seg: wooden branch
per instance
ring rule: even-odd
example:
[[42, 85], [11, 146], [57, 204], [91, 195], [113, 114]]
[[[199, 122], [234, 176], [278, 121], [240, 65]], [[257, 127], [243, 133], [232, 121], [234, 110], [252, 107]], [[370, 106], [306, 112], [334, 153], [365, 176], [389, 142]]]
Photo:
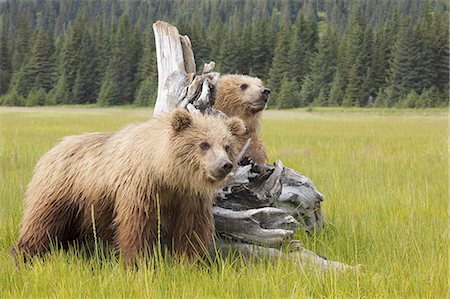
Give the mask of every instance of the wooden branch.
[[[170, 111], [176, 107], [176, 103], [181, 93], [187, 84], [188, 79], [185, 64], [190, 68], [195, 64], [193, 55], [185, 55], [189, 60], [185, 62], [185, 58], [182, 52], [190, 52], [187, 50], [183, 51], [183, 48], [178, 30], [176, 27], [162, 21], [157, 21], [153, 26], [155, 38], [158, 72], [158, 96], [155, 104], [154, 115], [158, 115]], [[190, 42], [187, 37], [184, 41], [185, 49]]]

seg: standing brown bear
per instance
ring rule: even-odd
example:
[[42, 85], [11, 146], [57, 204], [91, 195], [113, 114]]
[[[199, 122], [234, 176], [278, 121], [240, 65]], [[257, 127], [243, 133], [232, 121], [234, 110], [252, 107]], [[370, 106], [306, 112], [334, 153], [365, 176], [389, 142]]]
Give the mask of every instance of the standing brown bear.
[[212, 205], [216, 190], [222, 186], [227, 175], [234, 166], [238, 148], [236, 139], [246, 131], [242, 121], [237, 118], [224, 119], [210, 116], [193, 115], [184, 110], [178, 109], [171, 113], [140, 124], [128, 126], [113, 134], [93, 133], [68, 137], [46, 154], [38, 163], [26, 195], [26, 208], [16, 248], [24, 258], [42, 254], [49, 250], [51, 242], [56, 240], [63, 243], [79, 239], [93, 239], [94, 228], [97, 238], [110, 242], [116, 245], [128, 265], [132, 264], [135, 256], [151, 251], [157, 241], [159, 224], [162, 238], [176, 254], [186, 254], [191, 258], [196, 254], [203, 255], [212, 242], [214, 227]]
[[266, 107], [270, 94], [270, 90], [264, 87], [261, 80], [258, 78], [245, 75], [234, 75], [224, 75], [220, 77], [217, 89], [216, 98], [214, 108], [221, 110], [230, 117], [235, 116], [243, 120], [246, 126], [247, 130], [246, 134], [238, 138], [241, 147], [250, 137], [252, 141], [247, 152], [247, 157], [254, 161], [259, 169], [263, 168], [267, 159], [265, 148], [259, 136], [260, 124], [262, 112]]

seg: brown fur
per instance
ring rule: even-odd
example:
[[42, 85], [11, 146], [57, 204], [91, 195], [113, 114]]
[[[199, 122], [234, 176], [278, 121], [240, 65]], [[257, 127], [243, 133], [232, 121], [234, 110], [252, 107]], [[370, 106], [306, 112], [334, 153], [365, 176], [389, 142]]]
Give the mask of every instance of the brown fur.
[[[214, 229], [212, 205], [216, 190], [222, 186], [226, 175], [217, 170], [225, 160], [235, 164], [235, 157], [239, 149], [235, 137], [245, 131], [242, 121], [234, 118], [225, 121], [217, 118], [193, 115], [184, 110], [176, 110], [170, 114], [162, 116], [143, 123], [129, 126], [113, 134], [93, 133], [68, 137], [42, 157], [38, 163], [26, 194], [26, 207], [16, 248], [25, 257], [40, 255], [49, 250], [50, 243], [55, 240], [66, 242], [78, 239], [93, 239], [93, 215], [97, 238], [114, 243], [129, 265], [136, 255], [151, 250], [157, 240], [158, 228], [158, 206], [161, 214], [161, 234], [177, 255], [185, 253], [191, 258], [196, 253], [204, 255], [204, 249], [211, 245]], [[210, 148], [204, 149], [198, 145], [203, 142], [208, 142]]]
[[242, 75], [225, 75], [220, 77], [216, 95], [216, 99], [214, 107], [222, 111], [230, 117], [235, 116], [241, 118], [244, 122], [247, 128], [247, 133], [238, 138], [241, 146], [246, 142], [249, 137], [253, 140], [247, 152], [247, 156], [251, 159], [258, 165], [264, 165], [267, 159], [265, 148], [259, 136], [260, 124], [262, 112], [266, 107], [268, 97], [263, 94], [264, 90], [271, 92], [263, 86], [262, 81], [258, 78]]

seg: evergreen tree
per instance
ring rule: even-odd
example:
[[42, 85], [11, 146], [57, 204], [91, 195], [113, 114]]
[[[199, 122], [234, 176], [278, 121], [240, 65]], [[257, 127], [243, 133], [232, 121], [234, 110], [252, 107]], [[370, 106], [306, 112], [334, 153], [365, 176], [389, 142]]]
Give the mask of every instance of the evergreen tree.
[[31, 89], [27, 97], [26, 96], [25, 105], [28, 106], [41, 106], [45, 105], [47, 97], [48, 97], [46, 90], [42, 88], [38, 88], [34, 87], [36, 88]]
[[138, 106], [140, 106], [144, 107], [154, 103], [156, 99], [157, 93], [156, 95], [155, 91], [157, 88], [156, 84], [149, 78], [145, 79], [147, 80], [142, 81], [136, 93], [136, 98], [134, 103]]
[[449, 27], [447, 22], [448, 20], [447, 18], [443, 19], [435, 15], [434, 14], [430, 32], [429, 31], [430, 36], [432, 49], [432, 61], [433, 69], [435, 73], [435, 80], [433, 83], [441, 92], [448, 88], [449, 80]]
[[313, 102], [314, 98], [314, 88], [313, 83], [310, 77], [311, 76], [306, 76], [302, 85], [299, 97], [300, 99], [300, 106], [304, 107], [309, 105]]
[[328, 106], [329, 101], [328, 98], [327, 90], [324, 86], [323, 88], [321, 88], [318, 95], [314, 100], [312, 104], [312, 106], [316, 106], [323, 107]]
[[55, 86], [51, 91], [49, 94], [49, 98], [56, 104], [62, 104], [69, 103], [70, 101], [70, 92], [67, 86], [67, 79], [65, 71], [63, 71], [63, 72], [60, 76]]
[[284, 26], [279, 34], [279, 35], [271, 68], [270, 67], [268, 85], [271, 89], [275, 96], [280, 89], [282, 79], [285, 75], [289, 76], [290, 64], [289, 55], [289, 30], [287, 26]]
[[80, 63], [78, 68], [77, 75], [75, 78], [73, 90], [73, 97], [77, 103], [95, 103], [98, 95], [101, 84], [101, 74], [100, 65], [101, 63], [98, 54], [98, 47], [88, 30], [83, 34], [80, 55]]
[[252, 76], [256, 76], [260, 78], [267, 78], [268, 73], [270, 65], [272, 61], [272, 50], [273, 46], [270, 42], [269, 30], [267, 23], [261, 20], [258, 20], [253, 23], [252, 27], [251, 40], [251, 47], [250, 51], [252, 59], [250, 67], [250, 73]]
[[43, 89], [47, 92], [53, 87], [55, 76], [54, 42], [52, 36], [41, 28], [37, 31], [34, 45], [31, 52], [31, 56], [26, 65], [24, 65], [21, 75], [18, 79], [17, 83], [15, 87], [19, 94], [26, 97], [32, 89], [38, 90]]
[[303, 13], [299, 13], [294, 24], [292, 32], [292, 38], [290, 42], [289, 49], [290, 72], [293, 79], [300, 87], [304, 77], [311, 73], [311, 64], [313, 57], [317, 50], [318, 39], [318, 34], [317, 23], [315, 15], [312, 15], [308, 17], [304, 17]]
[[286, 76], [284, 76], [279, 93], [277, 100], [278, 109], [285, 109], [294, 108], [295, 106], [295, 92], [294, 94], [295, 84]]
[[103, 82], [98, 98], [97, 103], [101, 106], [108, 106], [120, 104], [119, 92], [117, 88], [113, 79], [112, 79], [110, 74], [109, 73]]
[[16, 37], [14, 41], [14, 46], [13, 50], [12, 63], [13, 70], [15, 71], [19, 70], [22, 66], [26, 64], [28, 60], [28, 56], [30, 49], [30, 44], [32, 33], [31, 22], [32, 20], [28, 10], [21, 10], [18, 17], [16, 28]]
[[241, 34], [232, 29], [230, 29], [225, 32], [219, 56], [220, 59], [218, 65], [218, 70], [223, 73], [236, 73], [239, 67], [239, 54], [240, 52], [238, 46], [238, 39], [237, 37]]
[[[67, 38], [65, 41], [64, 48], [61, 54], [62, 69], [60, 73], [65, 75], [60, 77], [60, 81], [64, 78], [65, 82], [58, 82], [59, 87], [64, 86], [64, 96], [60, 98], [64, 100], [63, 104], [79, 103], [80, 98], [75, 98], [73, 93], [76, 79], [79, 72], [79, 68], [82, 63], [82, 56], [81, 54], [83, 42], [83, 37], [85, 30], [85, 20], [79, 15], [74, 25], [70, 27]], [[58, 92], [58, 96], [62, 96], [62, 94]]]
[[[110, 96], [117, 93], [117, 97], [111, 101], [98, 100], [102, 102], [102, 105], [132, 103], [134, 99], [135, 92], [138, 84], [137, 78], [138, 64], [141, 51], [141, 46], [138, 40], [137, 32], [133, 30], [129, 17], [127, 15], [123, 15], [120, 20], [117, 30], [114, 34], [112, 49], [112, 57], [108, 67], [106, 77], [103, 83], [101, 94], [107, 91]], [[114, 88], [116, 92], [111, 92]]]
[[338, 66], [347, 83], [343, 104], [347, 106], [362, 106], [364, 102], [364, 98], [369, 95], [365, 94], [365, 89], [362, 85], [368, 69], [372, 60], [370, 55], [371, 43], [371, 29], [367, 27], [358, 5], [354, 10], [352, 19], [346, 31], [341, 52], [343, 56]]
[[[392, 98], [395, 102], [400, 98], [407, 95], [415, 87], [416, 81], [415, 74], [414, 74], [416, 51], [416, 46], [414, 41], [415, 37], [415, 33], [414, 28], [408, 27], [401, 32], [396, 48], [391, 70], [392, 76], [391, 80], [392, 90]], [[416, 92], [421, 92], [421, 90], [417, 90]]]
[[335, 62], [336, 60], [336, 50], [332, 42], [332, 34], [329, 29], [326, 34], [322, 38], [319, 44], [318, 52], [313, 57], [311, 68], [311, 78], [313, 82], [314, 94], [315, 98], [319, 96], [320, 91], [323, 91], [323, 95], [328, 95], [336, 68]]
[[416, 92], [415, 90], [411, 90], [409, 94], [403, 100], [399, 101], [397, 105], [395, 105], [399, 108], [413, 108], [415, 107], [418, 100], [419, 100], [419, 96]]
[[17, 93], [17, 91], [13, 89], [12, 91], [0, 97], [2, 106], [25, 106], [25, 102], [26, 102], [24, 97]]
[[341, 75], [339, 71], [336, 71], [331, 86], [329, 96], [329, 101], [328, 106], [338, 106], [342, 103], [344, 96], [344, 90], [343, 92], [345, 82]]
[[0, 28], [0, 95], [5, 94], [8, 90], [11, 78], [12, 72], [12, 68], [11, 63], [8, 46], [8, 40], [7, 31], [4, 24]]
[[355, 63], [352, 67], [349, 74], [347, 87], [346, 88], [344, 98], [342, 104], [343, 106], [348, 107], [356, 106], [357, 107], [361, 106], [360, 104], [362, 95], [361, 94], [361, 89], [360, 91], [361, 83], [361, 78], [358, 74], [358, 64]]

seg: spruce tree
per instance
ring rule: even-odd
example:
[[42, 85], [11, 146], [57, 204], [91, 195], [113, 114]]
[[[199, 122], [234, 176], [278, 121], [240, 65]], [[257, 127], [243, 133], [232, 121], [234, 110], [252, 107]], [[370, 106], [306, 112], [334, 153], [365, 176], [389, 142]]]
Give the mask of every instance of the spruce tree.
[[[85, 26], [85, 20], [80, 16], [78, 16], [76, 21], [69, 29], [67, 37], [65, 41], [64, 48], [61, 54], [62, 56], [61, 61], [62, 65], [62, 69], [60, 72], [64, 74], [63, 79], [64, 77], [65, 82], [61, 82], [61, 76], [58, 83], [59, 87], [64, 86], [64, 104], [79, 103], [80, 98], [75, 98], [73, 92], [77, 76], [79, 72], [79, 68], [82, 63], [82, 54], [81, 56], [83, 41], [83, 36], [86, 29]], [[61, 96], [60, 91], [58, 96]]]
[[146, 30], [144, 34], [143, 43], [143, 52], [141, 58], [137, 75], [137, 79], [139, 83], [136, 93], [135, 98], [135, 104], [139, 106], [148, 106], [149, 103], [155, 99], [156, 100], [158, 79], [157, 78], [157, 66], [155, 46], [153, 33], [150, 25]]
[[290, 80], [287, 76], [284, 76], [277, 99], [277, 108], [280, 109], [287, 109], [294, 108], [295, 106], [295, 95], [294, 91], [295, 87], [295, 83]]
[[327, 88], [323, 87], [324, 88], [321, 88], [318, 95], [314, 100], [312, 104], [312, 106], [324, 107], [328, 106], [329, 101], [328, 98], [328, 92]]
[[73, 89], [73, 96], [77, 103], [95, 103], [101, 86], [101, 74], [100, 65], [101, 63], [99, 58], [98, 47], [91, 35], [90, 31], [85, 31], [81, 41], [82, 43], [80, 53], [80, 62], [75, 79]]
[[345, 82], [341, 75], [339, 70], [335, 73], [331, 86], [329, 96], [329, 101], [328, 106], [338, 106], [342, 103], [344, 96], [344, 88]]
[[336, 60], [336, 50], [332, 42], [332, 34], [329, 29], [326, 34], [322, 38], [319, 44], [318, 52], [313, 57], [311, 68], [311, 79], [313, 82], [314, 93], [314, 97], [318, 97], [321, 90], [323, 90], [324, 95], [328, 95], [334, 75], [336, 68], [335, 62]]
[[305, 77], [299, 96], [300, 100], [300, 106], [303, 107], [309, 106], [313, 101], [314, 99], [314, 88], [313, 83], [309, 75]]
[[361, 78], [358, 74], [358, 65], [356, 62], [352, 67], [349, 74], [347, 87], [346, 88], [344, 98], [342, 104], [343, 106], [348, 107], [355, 107], [361, 106], [360, 103], [362, 95], [361, 94]]
[[[101, 95], [99, 98], [103, 105], [107, 105], [131, 103], [133, 102], [138, 83], [137, 77], [138, 65], [141, 52], [141, 45], [138, 39], [137, 31], [134, 31], [128, 15], [123, 15], [120, 20], [117, 30], [114, 34], [112, 46], [112, 57], [107, 70], [107, 74], [101, 89], [104, 96], [106, 91], [110, 95], [118, 94], [113, 101], [103, 101]], [[111, 92], [113, 84], [115, 92]], [[110, 99], [115, 97], [109, 96]]]
[[141, 82], [141, 83], [136, 93], [134, 104], [138, 106], [144, 107], [149, 106], [155, 102], [157, 94], [156, 95], [155, 90], [157, 90], [157, 84], [153, 83], [155, 82], [149, 78], [148, 78]]
[[101, 88], [97, 101], [98, 105], [103, 106], [110, 106], [120, 104], [120, 97], [119, 99], [120, 94], [117, 87], [116, 86], [114, 81], [111, 77], [111, 74], [107, 74]]
[[23, 66], [27, 63], [29, 57], [31, 45], [30, 46], [30, 41], [32, 41], [32, 19], [29, 11], [24, 9], [20, 11], [17, 22], [16, 29], [16, 36], [14, 44], [12, 60], [12, 66], [14, 71], [18, 71]]
[[286, 75], [289, 76], [290, 65], [289, 52], [289, 34], [290, 32], [288, 27], [284, 26], [279, 34], [276, 47], [274, 56], [271, 67], [269, 72], [269, 76], [268, 85], [272, 90], [275, 96], [279, 92], [281, 85], [282, 78]]
[[252, 59], [250, 67], [250, 73], [252, 76], [256, 76], [260, 78], [267, 78], [269, 68], [272, 61], [272, 54], [271, 54], [273, 46], [270, 42], [270, 38], [268, 30], [268, 24], [261, 20], [254, 21], [252, 26], [251, 43], [250, 42], [251, 47], [250, 51]]
[[12, 68], [11, 61], [9, 53], [8, 44], [8, 40], [7, 31], [4, 24], [0, 28], [0, 95], [5, 94], [8, 90], [11, 79], [12, 73]]
[[22, 96], [28, 96], [30, 90], [35, 89], [35, 90], [42, 89], [46, 92], [50, 91], [53, 87], [55, 79], [55, 69], [54, 42], [52, 36], [41, 27], [36, 34], [35, 42], [32, 49], [31, 56], [28, 61], [23, 67], [22, 73], [17, 82], [16, 89]]
[[238, 45], [238, 36], [240, 36], [239, 32], [235, 29], [230, 28], [225, 32], [219, 56], [220, 58], [218, 65], [219, 71], [223, 73], [236, 73], [239, 67], [239, 55], [240, 53]]
[[[400, 37], [397, 43], [391, 70], [392, 76], [391, 75], [392, 97], [393, 101], [396, 101], [402, 97], [406, 96], [415, 87], [416, 81], [414, 69], [416, 53], [414, 53], [417, 49], [415, 42], [416, 37], [414, 28], [408, 27], [401, 32]], [[416, 92], [421, 92], [421, 90], [417, 90]]]

